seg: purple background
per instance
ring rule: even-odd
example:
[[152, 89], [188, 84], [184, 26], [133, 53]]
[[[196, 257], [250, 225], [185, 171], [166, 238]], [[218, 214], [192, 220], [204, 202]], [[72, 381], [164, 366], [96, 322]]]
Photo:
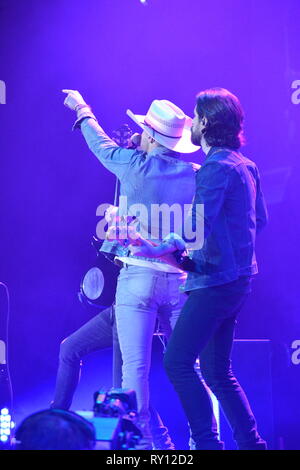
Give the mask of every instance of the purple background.
[[[108, 133], [125, 122], [131, 124], [124, 114], [128, 107], [138, 113], [146, 112], [153, 98], [170, 99], [192, 116], [197, 91], [214, 86], [223, 86], [239, 96], [246, 113], [246, 155], [256, 161], [260, 169], [264, 191], [269, 205], [270, 223], [258, 240], [257, 249], [260, 272], [254, 284], [253, 295], [240, 317], [237, 333], [238, 338], [269, 338], [273, 340], [274, 358], [276, 436], [283, 436], [286, 447], [300, 448], [300, 442], [296, 432], [300, 366], [291, 365], [291, 341], [300, 338], [299, 306], [299, 219], [298, 214], [300, 150], [299, 141], [300, 106], [291, 103], [292, 82], [300, 77], [299, 41], [300, 5], [298, 0], [210, 0], [150, 0], [146, 7], [137, 0], [88, 0], [84, 2], [65, 0], [0, 0], [0, 79], [7, 83], [7, 105], [0, 105], [1, 196], [0, 279], [8, 285], [11, 297], [10, 338], [10, 358], [17, 417], [48, 405], [53, 387], [60, 341], [92, 315], [78, 303], [77, 294], [81, 276], [94, 260], [90, 240], [97, 224], [96, 207], [102, 202], [113, 202], [114, 176], [102, 167], [88, 149], [79, 132], [71, 133], [74, 115], [63, 106], [62, 88], [79, 89]], [[99, 355], [100, 366], [89, 389], [86, 407], [90, 406], [89, 397], [98, 385], [110, 386], [110, 353]], [[5, 301], [1, 292], [0, 314], [4, 311]], [[191, 156], [201, 163], [201, 153]]]

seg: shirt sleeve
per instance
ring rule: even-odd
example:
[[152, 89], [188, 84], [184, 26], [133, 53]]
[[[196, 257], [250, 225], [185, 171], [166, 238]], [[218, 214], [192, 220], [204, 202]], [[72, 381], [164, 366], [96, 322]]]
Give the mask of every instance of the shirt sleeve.
[[131, 149], [127, 149], [120, 147], [111, 139], [107, 135], [98, 123], [97, 121], [92, 118], [87, 118], [81, 121], [81, 131], [90, 149], [102, 164], [106, 168], [117, 176], [121, 180], [122, 180], [127, 171], [137, 158], [141, 158], [144, 154], [143, 152]]
[[196, 175], [196, 191], [192, 211], [192, 228], [195, 233], [202, 227], [204, 228], [203, 233], [205, 239], [208, 237], [212, 230], [213, 225], [222, 207], [228, 183], [228, 173], [223, 165], [216, 161], [212, 161], [202, 166]]
[[262, 190], [261, 191], [260, 176], [257, 167], [256, 169], [256, 222], [256, 232], [259, 233], [266, 225], [268, 221], [268, 213], [266, 204], [264, 196]]

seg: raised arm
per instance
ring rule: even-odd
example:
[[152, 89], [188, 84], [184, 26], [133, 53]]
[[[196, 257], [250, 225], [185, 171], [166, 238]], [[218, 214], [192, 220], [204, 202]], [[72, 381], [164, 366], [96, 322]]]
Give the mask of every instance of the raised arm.
[[79, 92], [75, 90], [64, 89], [63, 92], [68, 94], [63, 104], [77, 112], [77, 119], [72, 129], [80, 128], [85, 139], [90, 149], [102, 164], [106, 168], [117, 176], [121, 181], [129, 167], [137, 158], [141, 158], [143, 152], [137, 150], [127, 149], [120, 147], [107, 135], [99, 124], [89, 105], [87, 105]]

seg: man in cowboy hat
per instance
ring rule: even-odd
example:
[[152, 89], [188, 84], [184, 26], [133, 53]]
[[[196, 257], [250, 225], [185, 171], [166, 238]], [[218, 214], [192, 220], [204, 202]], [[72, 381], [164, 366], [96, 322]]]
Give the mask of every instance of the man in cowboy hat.
[[[160, 242], [165, 232], [159, 217], [151, 217], [152, 209], [163, 206], [170, 208], [176, 205], [185, 213], [184, 206], [190, 206], [195, 192], [195, 166], [181, 160], [180, 153], [192, 153], [199, 149], [191, 141], [191, 119], [186, 116], [180, 108], [166, 100], [154, 100], [146, 115], [135, 115], [130, 110], [126, 113], [143, 129], [138, 149], [126, 149], [118, 147], [105, 133], [98, 123], [90, 108], [76, 90], [63, 90], [67, 95], [64, 104], [78, 113], [75, 127], [80, 127], [83, 135], [90, 149], [107, 169], [116, 175], [120, 181], [120, 195], [127, 200], [126, 209], [120, 207], [119, 216], [132, 215], [133, 208], [139, 209], [138, 221], [143, 235], [155, 243]], [[157, 317], [167, 338], [171, 332], [185, 299], [179, 292], [179, 288], [185, 278], [183, 271], [160, 260], [152, 260], [131, 255], [129, 249], [120, 246], [119, 259], [123, 264], [118, 280], [116, 293], [115, 314], [123, 364], [123, 374], [122, 387], [136, 390], [139, 416], [139, 424], [143, 433], [145, 448], [152, 448], [152, 440], [149, 425], [149, 400], [148, 379], [151, 357], [152, 338]], [[184, 220], [174, 217], [166, 231], [175, 232], [180, 229]]]

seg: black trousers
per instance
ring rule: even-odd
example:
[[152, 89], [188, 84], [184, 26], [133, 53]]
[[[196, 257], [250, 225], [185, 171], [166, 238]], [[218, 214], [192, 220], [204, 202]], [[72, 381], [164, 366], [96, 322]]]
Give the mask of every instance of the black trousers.
[[207, 385], [216, 396], [230, 424], [239, 449], [266, 449], [266, 443], [260, 437], [257, 431], [256, 422], [245, 394], [233, 373], [231, 366], [231, 352], [237, 315], [251, 290], [251, 277], [242, 277], [237, 280], [223, 285], [200, 289], [191, 291], [182, 311], [168, 344], [164, 360], [165, 369], [178, 394], [190, 425], [192, 437], [196, 445], [196, 449], [223, 449], [223, 444], [218, 437], [217, 428], [208, 392], [194, 369], [195, 360], [199, 355], [200, 359], [201, 374]]

